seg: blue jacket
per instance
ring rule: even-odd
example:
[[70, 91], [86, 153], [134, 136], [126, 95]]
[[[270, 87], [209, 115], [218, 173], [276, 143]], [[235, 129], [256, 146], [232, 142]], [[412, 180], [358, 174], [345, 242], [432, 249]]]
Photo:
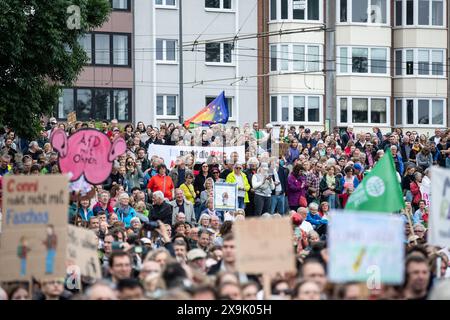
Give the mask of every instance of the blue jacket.
[[90, 209], [87, 210], [86, 215], [85, 217], [85, 213], [83, 209], [81, 208], [79, 208], [78, 211], [78, 213], [81, 217], [83, 221], [89, 221], [90, 217], [94, 216], [94, 214], [92, 210]]
[[308, 211], [307, 217], [306, 220], [308, 222], [312, 224], [310, 225], [320, 226], [318, 225], [327, 224], [328, 222], [328, 220], [324, 219], [322, 219], [318, 213], [314, 215], [313, 215]]
[[[359, 183], [359, 181], [355, 175], [353, 181], [354, 189], [356, 189], [358, 187]], [[342, 177], [341, 179], [341, 183], [342, 187], [344, 187], [345, 181], [345, 177]]]
[[136, 216], [136, 213], [134, 209], [130, 206], [128, 206], [128, 212], [124, 212], [124, 209], [119, 207], [120, 208], [116, 208], [115, 211], [118, 216], [119, 221], [123, 222], [124, 223], [126, 228], [128, 228], [130, 227], [131, 219]]

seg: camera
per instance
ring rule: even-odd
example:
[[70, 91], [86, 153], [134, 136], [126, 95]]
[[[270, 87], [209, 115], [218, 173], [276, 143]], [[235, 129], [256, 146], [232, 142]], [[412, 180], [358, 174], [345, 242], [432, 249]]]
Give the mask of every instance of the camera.
[[154, 231], [154, 230], [159, 228], [159, 224], [157, 222], [153, 221], [148, 221], [150, 222], [143, 222], [143, 226], [144, 230], [149, 231]]

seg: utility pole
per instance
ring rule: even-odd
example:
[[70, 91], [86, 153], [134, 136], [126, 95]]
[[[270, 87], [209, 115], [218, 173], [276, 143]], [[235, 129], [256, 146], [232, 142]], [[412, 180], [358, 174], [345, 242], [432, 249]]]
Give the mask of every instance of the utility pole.
[[183, 94], [184, 94], [183, 89], [183, 81], [184, 83], [183, 76], [183, 26], [182, 21], [183, 23], [183, 17], [182, 4], [183, 0], [179, 0], [179, 37], [178, 41], [179, 53], [179, 120], [180, 124], [183, 124], [184, 111], [183, 108], [184, 108], [183, 101], [184, 103]]
[[325, 49], [325, 55], [326, 61], [325, 65], [326, 71], [326, 84], [325, 88], [326, 100], [325, 125], [326, 127], [329, 122], [328, 132], [332, 132], [333, 128], [337, 126], [337, 118], [336, 95], [336, 61], [335, 30], [336, 8], [336, 1], [326, 1], [326, 12]]

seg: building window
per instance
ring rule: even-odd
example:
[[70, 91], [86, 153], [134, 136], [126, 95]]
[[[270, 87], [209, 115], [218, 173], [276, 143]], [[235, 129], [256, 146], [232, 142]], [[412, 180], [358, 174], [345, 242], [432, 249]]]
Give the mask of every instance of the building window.
[[131, 4], [131, 0], [112, 0], [111, 2], [111, 6], [114, 11], [130, 11]]
[[111, 64], [110, 55], [111, 51], [110, 48], [110, 37], [109, 35], [101, 34], [95, 34], [95, 64], [105, 65], [109, 65]]
[[396, 119], [395, 123], [398, 125], [415, 126], [444, 126], [445, 112], [445, 99], [439, 99], [417, 98], [411, 99], [395, 99], [396, 107]]
[[92, 34], [87, 34], [80, 38], [78, 41], [85, 51], [88, 57], [88, 64], [115, 66], [131, 66], [131, 49], [130, 51], [131, 43], [131, 36], [128, 34], [112, 34], [94, 33]]
[[176, 5], [176, 0], [155, 0], [155, 4], [156, 6], [160, 6], [175, 7]]
[[321, 17], [322, 1], [318, 0], [270, 0], [270, 20], [291, 20], [314, 21], [320, 21]]
[[68, 113], [75, 111], [78, 120], [84, 121], [95, 120], [110, 120], [115, 118], [121, 121], [131, 121], [130, 103], [129, 100], [131, 97], [131, 89], [83, 88], [64, 88], [58, 103], [56, 115], [60, 119], [67, 119]]
[[277, 122], [278, 116], [278, 105], [277, 100], [278, 102], [278, 97], [276, 96], [272, 96], [271, 99], [271, 122]]
[[350, 22], [353, 23], [385, 24], [388, 24], [389, 8], [387, 0], [339, 0], [338, 3], [337, 17], [337, 21], [344, 23]]
[[284, 122], [291, 123], [295, 122], [304, 123], [320, 123], [322, 118], [322, 96], [289, 95], [280, 95], [278, 96], [271, 96], [271, 121], [276, 122]]
[[91, 64], [92, 62], [92, 34], [85, 34], [85, 35], [79, 38], [78, 41], [78, 42], [85, 52], [87, 56], [87, 64]]
[[388, 124], [389, 98], [361, 97], [338, 97], [339, 111], [339, 123], [344, 124], [348, 123], [363, 124]]
[[321, 46], [317, 45], [293, 44], [275, 44], [271, 46], [270, 51], [271, 71], [288, 72], [306, 71], [315, 72], [320, 72], [323, 59], [322, 58], [322, 50]]
[[[389, 67], [388, 58], [388, 48], [372, 48], [350, 47], [340, 47], [338, 52], [340, 56], [338, 57], [339, 65], [338, 72], [342, 74], [344, 73], [361, 74], [388, 74]], [[351, 65], [351, 68], [347, 67]]]
[[[234, 115], [233, 110], [233, 98], [231, 97], [225, 97], [227, 105], [228, 113], [230, 119], [233, 118]], [[205, 100], [205, 104], [206, 106], [213, 101], [217, 97], [206, 97]]]
[[177, 115], [177, 96], [175, 95], [157, 95], [156, 110], [156, 115], [160, 117], [176, 117]]
[[[415, 76], [428, 77], [432, 76], [437, 77], [445, 77], [444, 58], [445, 53], [444, 49], [421, 49], [416, 48], [414, 49], [404, 49], [395, 51], [396, 60], [395, 73], [396, 76]], [[407, 58], [404, 65], [401, 58], [403, 55]]]
[[232, 53], [233, 45], [230, 43], [206, 43], [205, 48], [206, 46], [205, 55], [205, 61], [207, 62], [214, 63], [231, 64], [232, 62]]
[[160, 39], [156, 39], [156, 60], [159, 61], [173, 62], [177, 60], [176, 56], [176, 52], [177, 40]]
[[[445, 13], [443, 0], [396, 0], [395, 5], [395, 16], [396, 20], [395, 25], [398, 26], [437, 26], [444, 26]], [[406, 19], [402, 20], [404, 16]]]
[[205, 0], [205, 8], [212, 9], [219, 9], [228, 10], [232, 9], [232, 0]]

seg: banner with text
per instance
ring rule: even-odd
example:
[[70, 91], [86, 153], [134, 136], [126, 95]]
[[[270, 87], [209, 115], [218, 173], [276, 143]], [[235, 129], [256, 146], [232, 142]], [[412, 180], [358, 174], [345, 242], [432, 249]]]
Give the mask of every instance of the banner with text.
[[0, 240], [0, 281], [26, 280], [32, 276], [38, 279], [47, 278], [64, 277], [66, 273], [67, 217], [69, 195], [68, 188], [69, 181], [68, 177], [62, 175], [30, 176], [21, 176], [9, 175], [4, 177], [3, 196], [3, 230]]
[[237, 152], [238, 156], [238, 161], [245, 162], [245, 146], [221, 147], [210, 147], [188, 146], [173, 146], [150, 144], [148, 150], [148, 156], [150, 160], [153, 155], [157, 155], [162, 158], [163, 158], [166, 165], [171, 168], [175, 166], [176, 159], [179, 157], [184, 156], [191, 154], [194, 156], [194, 161], [199, 162], [206, 162], [209, 158], [213, 156], [221, 160], [225, 154], [225, 158], [230, 158], [231, 153]]

